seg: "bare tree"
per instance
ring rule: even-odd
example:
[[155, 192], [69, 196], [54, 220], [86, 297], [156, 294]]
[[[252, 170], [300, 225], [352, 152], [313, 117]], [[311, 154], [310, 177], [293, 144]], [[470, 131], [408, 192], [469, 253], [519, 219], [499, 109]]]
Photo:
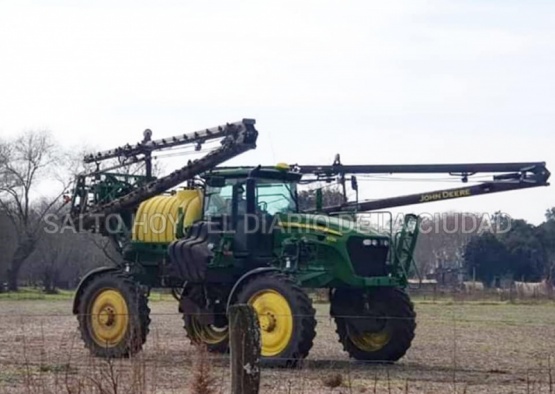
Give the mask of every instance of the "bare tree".
[[[325, 207], [332, 206], [336, 206], [344, 203], [344, 198], [342, 193], [337, 185], [327, 185], [324, 187], [322, 187], [322, 206]], [[316, 192], [317, 188], [309, 188], [311, 189], [299, 190], [298, 195], [298, 202], [300, 211], [316, 208]]]
[[[90, 249], [89, 244], [85, 238], [87, 234], [78, 234], [71, 231], [66, 231], [63, 233], [47, 233], [43, 235], [37, 244], [36, 248], [24, 270], [21, 276], [36, 285], [40, 284], [45, 292], [51, 294], [56, 292], [57, 288], [67, 288], [74, 287], [76, 280], [82, 273], [83, 265], [90, 261], [89, 254], [85, 252]], [[85, 254], [88, 258], [82, 258]]]
[[8, 266], [8, 257], [12, 255], [14, 251], [14, 241], [15, 237], [14, 235], [13, 226], [9, 220], [6, 214], [0, 209], [0, 292], [5, 290], [6, 277]]
[[66, 227], [62, 232], [46, 232], [40, 239], [34, 252], [30, 257], [28, 262], [24, 267], [20, 276], [35, 285], [40, 285], [45, 293], [54, 293], [60, 288], [66, 289], [75, 288], [82, 276], [94, 268], [106, 265], [108, 261], [116, 264], [121, 262], [121, 255], [117, 253], [112, 242], [98, 234], [83, 232], [78, 232]]
[[[9, 259], [7, 277], [9, 290], [16, 291], [18, 287], [18, 278], [22, 265], [33, 252], [42, 233], [42, 226], [45, 216], [60, 199], [69, 183], [63, 180], [61, 169], [61, 155], [49, 131], [28, 131], [19, 137], [9, 141], [0, 141], [0, 208], [12, 224], [15, 241], [15, 249]], [[42, 198], [47, 203], [33, 204], [40, 197], [38, 187], [46, 181], [51, 182], [47, 185], [49, 190], [55, 189], [56, 193], [52, 196]]]
[[[415, 252], [415, 258], [420, 273], [424, 275], [442, 275], [448, 272], [450, 276], [458, 277], [463, 274], [464, 249], [472, 236], [479, 233], [482, 223], [483, 218], [479, 215], [471, 213], [455, 212], [449, 212], [431, 217], [425, 217], [421, 225], [421, 231]], [[437, 278], [442, 283], [446, 278]], [[450, 280], [456, 280], [454, 277]]]

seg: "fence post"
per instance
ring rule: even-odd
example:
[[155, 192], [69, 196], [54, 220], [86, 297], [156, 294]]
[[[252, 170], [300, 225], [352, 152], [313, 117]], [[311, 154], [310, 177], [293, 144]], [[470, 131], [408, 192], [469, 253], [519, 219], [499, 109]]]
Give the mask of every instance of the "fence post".
[[230, 305], [229, 312], [230, 347], [231, 389], [231, 394], [256, 394], [259, 392], [260, 380], [260, 329], [256, 313], [250, 305]]

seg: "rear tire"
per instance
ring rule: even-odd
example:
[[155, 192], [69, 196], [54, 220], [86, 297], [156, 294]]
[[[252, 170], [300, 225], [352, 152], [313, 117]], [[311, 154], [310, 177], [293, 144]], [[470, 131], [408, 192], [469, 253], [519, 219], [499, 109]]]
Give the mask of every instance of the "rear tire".
[[340, 343], [349, 356], [357, 360], [390, 363], [394, 362], [402, 358], [410, 347], [415, 334], [416, 323], [413, 305], [408, 296], [403, 290], [396, 288], [377, 288], [365, 292], [360, 290], [338, 289], [333, 293], [331, 303], [331, 313], [335, 320]]
[[[215, 314], [215, 324], [204, 324], [194, 315], [183, 313], [184, 327], [188, 337], [192, 344], [205, 346], [209, 352], [220, 353], [227, 353], [229, 349], [229, 337], [226, 312], [225, 314], [225, 303], [220, 302], [223, 308], [214, 312]], [[195, 286], [190, 289], [186, 295], [189, 298], [200, 306], [205, 304], [205, 298], [202, 286]]]
[[131, 276], [118, 272], [110, 272], [93, 277], [83, 290], [78, 303], [78, 320], [80, 333], [85, 345], [93, 355], [108, 358], [128, 357], [140, 351], [147, 338], [150, 322], [148, 300], [145, 294]]
[[242, 288], [237, 297], [236, 304], [250, 304], [257, 313], [261, 329], [261, 361], [263, 365], [277, 367], [294, 367], [307, 356], [312, 346], [316, 333], [315, 329], [316, 325], [315, 312], [310, 299], [297, 283], [289, 276], [274, 272], [256, 276], [247, 282]]

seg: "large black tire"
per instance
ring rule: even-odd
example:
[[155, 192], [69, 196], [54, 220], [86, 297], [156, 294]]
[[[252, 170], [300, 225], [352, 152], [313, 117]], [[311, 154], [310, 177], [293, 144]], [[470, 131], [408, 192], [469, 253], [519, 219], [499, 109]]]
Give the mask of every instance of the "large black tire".
[[263, 365], [275, 367], [294, 367], [308, 355], [313, 343], [316, 333], [315, 329], [316, 325], [315, 312], [311, 300], [296, 282], [290, 277], [280, 273], [273, 272], [256, 276], [249, 280], [241, 289], [235, 301], [240, 304], [250, 304], [257, 313], [261, 328], [261, 361]]
[[394, 288], [377, 288], [365, 292], [356, 290], [344, 289], [338, 289], [333, 293], [331, 301], [331, 313], [335, 320], [340, 343], [349, 356], [357, 360], [385, 363], [392, 363], [402, 358], [410, 347], [415, 334], [416, 323], [415, 319], [416, 315], [413, 305], [408, 296], [402, 289]]
[[[227, 317], [225, 313], [225, 302], [219, 302], [223, 309], [215, 311], [215, 320], [214, 324], [203, 324], [198, 318], [193, 315], [183, 313], [184, 327], [188, 336], [192, 344], [205, 346], [209, 352], [220, 353], [226, 353], [229, 349], [229, 336], [227, 322]], [[195, 286], [185, 295], [200, 306], [203, 306], [204, 297], [200, 286]]]
[[85, 345], [93, 355], [108, 358], [128, 357], [140, 351], [147, 338], [150, 322], [148, 300], [146, 295], [132, 277], [120, 272], [110, 272], [93, 277], [83, 290], [78, 303], [78, 320], [80, 333]]

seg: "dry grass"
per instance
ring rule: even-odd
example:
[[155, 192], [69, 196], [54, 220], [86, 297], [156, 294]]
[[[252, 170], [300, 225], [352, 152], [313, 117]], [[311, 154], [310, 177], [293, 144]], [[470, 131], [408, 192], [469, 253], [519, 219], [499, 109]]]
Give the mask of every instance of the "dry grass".
[[216, 390], [215, 388], [217, 380], [214, 375], [212, 366], [207, 349], [203, 346], [196, 346], [197, 350], [197, 357], [193, 363], [191, 382], [191, 394], [215, 394]]
[[[390, 366], [352, 364], [337, 342], [333, 325], [328, 316], [328, 305], [318, 305], [318, 336], [309, 358], [301, 370], [264, 369], [262, 373], [261, 392], [266, 393], [486, 393], [552, 393], [555, 388], [552, 368], [555, 351], [555, 304], [515, 305], [510, 303], [445, 301], [436, 303], [417, 303], [418, 319], [417, 335], [412, 348], [398, 364]], [[186, 340], [175, 302], [163, 301], [152, 303], [153, 315], [152, 329], [144, 351], [133, 359], [108, 361], [89, 357], [76, 331], [76, 319], [69, 314], [71, 303], [67, 300], [47, 301], [43, 300], [19, 301], [1, 300], [0, 305], [0, 393], [48, 394], [53, 393], [81, 394], [96, 393], [172, 393], [195, 392], [195, 374], [208, 367], [210, 380], [207, 387], [216, 393], [229, 393], [229, 368], [226, 357], [200, 353]], [[204, 356], [206, 363], [199, 363]]]
[[323, 385], [332, 389], [336, 388], [342, 385], [343, 383], [343, 375], [339, 373], [333, 373], [333, 374], [326, 376], [323, 377], [322, 380]]

